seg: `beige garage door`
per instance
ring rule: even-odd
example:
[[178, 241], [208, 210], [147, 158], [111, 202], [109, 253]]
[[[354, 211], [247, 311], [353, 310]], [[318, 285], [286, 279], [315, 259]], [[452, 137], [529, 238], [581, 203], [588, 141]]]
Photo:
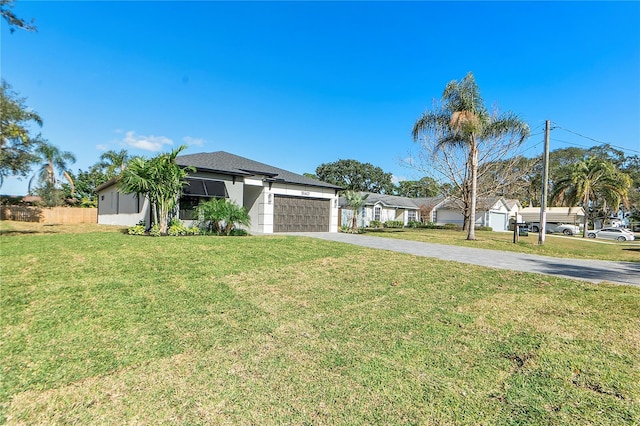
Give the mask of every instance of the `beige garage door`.
[[330, 223], [330, 200], [322, 199], [303, 198], [282, 196], [276, 195], [274, 201], [274, 232], [328, 232]]

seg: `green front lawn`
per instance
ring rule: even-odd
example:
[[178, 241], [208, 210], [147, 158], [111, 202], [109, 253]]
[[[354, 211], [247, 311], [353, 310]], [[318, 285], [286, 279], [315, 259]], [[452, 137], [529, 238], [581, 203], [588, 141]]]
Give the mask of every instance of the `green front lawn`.
[[495, 270], [317, 240], [283, 236], [257, 237], [135, 237], [116, 232], [64, 233], [53, 227], [44, 233], [3, 225], [0, 247], [2, 281], [0, 305], [2, 377], [0, 381], [0, 419], [12, 424], [88, 423], [247, 424], [640, 424], [640, 289], [628, 286], [595, 285], [545, 276]]
[[473, 241], [466, 240], [467, 233], [463, 231], [435, 229], [419, 229], [405, 228], [403, 229], [389, 229], [367, 230], [366, 235], [377, 236], [433, 243], [517, 252], [569, 258], [640, 262], [640, 240], [621, 243], [616, 241], [604, 240], [585, 239], [580, 236], [569, 237], [557, 235], [546, 235], [544, 245], [538, 245], [538, 233], [531, 233], [527, 236], [518, 237], [520, 242], [513, 244], [513, 232], [476, 231], [477, 240]]

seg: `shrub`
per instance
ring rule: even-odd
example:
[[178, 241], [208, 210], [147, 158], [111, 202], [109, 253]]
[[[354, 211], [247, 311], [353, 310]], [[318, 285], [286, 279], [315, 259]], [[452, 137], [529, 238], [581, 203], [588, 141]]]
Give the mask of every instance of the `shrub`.
[[387, 221], [384, 223], [384, 227], [387, 228], [403, 228], [404, 226], [404, 222], [402, 221]]
[[200, 235], [201, 233], [200, 227], [194, 226], [193, 227], [187, 228], [187, 235]]
[[198, 205], [196, 209], [196, 215], [199, 219], [199, 222], [202, 227], [219, 235], [231, 235], [232, 230], [237, 229], [237, 225], [249, 226], [251, 221], [248, 213], [245, 207], [240, 206], [232, 200], [224, 199], [217, 199], [213, 198]]
[[457, 224], [447, 223], [448, 224], [444, 224], [443, 229], [452, 230], [461, 230], [462, 228], [458, 225]]
[[144, 235], [145, 233], [145, 226], [141, 225], [136, 225], [128, 228], [128, 231], [127, 231], [129, 235]]
[[488, 226], [476, 226], [476, 228], [475, 229], [479, 231], [493, 231], [492, 227]]
[[187, 229], [184, 225], [180, 224], [176, 224], [178, 225], [173, 225], [168, 227], [168, 231], [167, 234], [171, 236], [182, 236], [187, 234]]
[[159, 224], [155, 224], [150, 228], [149, 233], [150, 236], [158, 237], [162, 234], [160, 232], [160, 228]]
[[369, 227], [372, 228], [382, 228], [383, 226], [381, 221], [377, 220], [371, 220], [369, 224]]
[[425, 226], [419, 221], [408, 221], [407, 227], [414, 228], [420, 228]]

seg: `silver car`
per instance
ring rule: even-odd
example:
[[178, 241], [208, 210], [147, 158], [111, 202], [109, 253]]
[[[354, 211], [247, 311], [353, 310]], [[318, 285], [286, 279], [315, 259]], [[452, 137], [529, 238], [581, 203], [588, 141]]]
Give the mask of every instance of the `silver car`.
[[595, 238], [610, 239], [620, 241], [631, 241], [635, 240], [635, 235], [628, 230], [623, 228], [601, 228], [603, 229], [588, 232], [588, 238]]

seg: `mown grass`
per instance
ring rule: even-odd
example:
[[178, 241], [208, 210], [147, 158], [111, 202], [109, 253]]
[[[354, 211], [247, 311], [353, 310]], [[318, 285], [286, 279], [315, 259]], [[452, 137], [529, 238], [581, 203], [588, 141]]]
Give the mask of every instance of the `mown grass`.
[[117, 232], [22, 234], [13, 232], [0, 237], [2, 284], [0, 311], [2, 329], [0, 399], [3, 420], [10, 424], [54, 423], [321, 424], [639, 424], [640, 420], [640, 289], [624, 286], [595, 285], [545, 276], [488, 269], [310, 239], [283, 236], [227, 238], [215, 237], [154, 238], [129, 236]]
[[520, 237], [518, 243], [513, 244], [513, 233], [507, 232], [476, 231], [476, 241], [466, 241], [467, 232], [452, 230], [420, 229], [390, 229], [368, 230], [367, 235], [434, 243], [515, 252], [535, 254], [555, 257], [620, 261], [640, 262], [640, 241], [620, 243], [615, 241], [603, 240], [584, 239], [578, 236], [569, 237], [552, 235], [546, 235], [544, 245], [538, 245], [538, 233], [533, 233]]

